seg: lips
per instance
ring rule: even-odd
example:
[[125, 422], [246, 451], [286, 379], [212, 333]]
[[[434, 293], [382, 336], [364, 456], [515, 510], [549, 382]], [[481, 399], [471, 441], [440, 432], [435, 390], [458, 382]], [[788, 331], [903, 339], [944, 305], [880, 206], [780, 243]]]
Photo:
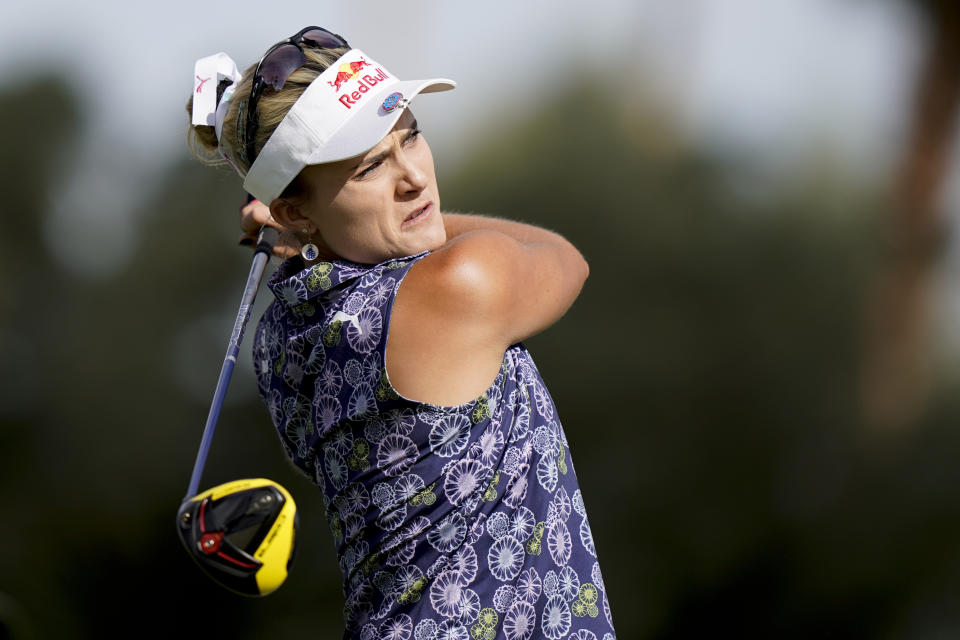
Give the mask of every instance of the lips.
[[410, 213], [403, 221], [403, 226], [407, 226], [413, 224], [415, 224], [429, 216], [432, 209], [433, 202], [429, 202]]

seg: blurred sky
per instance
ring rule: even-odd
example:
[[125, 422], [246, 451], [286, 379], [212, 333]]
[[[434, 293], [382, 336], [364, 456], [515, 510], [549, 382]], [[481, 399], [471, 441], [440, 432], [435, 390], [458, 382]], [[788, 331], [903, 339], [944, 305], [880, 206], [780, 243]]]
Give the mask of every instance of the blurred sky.
[[[790, 167], [827, 145], [857, 178], [884, 180], [899, 147], [924, 28], [896, 0], [643, 0], [435, 2], [420, 1], [355, 3], [211, 1], [91, 2], [6, 0], [0, 10], [0, 85], [35, 76], [43, 67], [66, 71], [81, 94], [93, 125], [83, 143], [82, 161], [57, 197], [49, 236], [63, 259], [91, 277], [122, 267], [136, 230], [130, 214], [151, 174], [185, 152], [186, 102], [191, 92], [194, 59], [222, 50], [230, 54], [241, 69], [256, 60], [269, 45], [311, 23], [336, 30], [400, 77], [447, 76], [458, 80], [458, 91], [418, 101], [417, 111], [441, 164], [453, 167], [502, 118], [550, 108], [548, 88], [586, 74], [609, 73], [623, 81], [615, 90], [627, 109], [652, 87], [692, 139], [753, 153], [766, 168], [789, 175]], [[97, 233], [102, 251], [81, 253], [75, 239]], [[951, 187], [952, 202], [960, 202], [957, 171]]]

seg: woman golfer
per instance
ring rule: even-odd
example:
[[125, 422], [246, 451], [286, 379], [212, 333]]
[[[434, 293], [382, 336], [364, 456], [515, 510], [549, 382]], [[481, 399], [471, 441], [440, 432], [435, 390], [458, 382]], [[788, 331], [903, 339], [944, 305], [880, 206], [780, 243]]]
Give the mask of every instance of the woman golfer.
[[198, 61], [191, 141], [199, 156], [226, 160], [244, 179], [245, 190], [270, 207], [246, 206], [241, 225], [249, 233], [269, 222], [298, 236], [297, 253], [280, 266], [268, 284], [275, 297], [257, 326], [253, 348], [259, 388], [288, 456], [322, 491], [344, 578], [346, 637], [372, 640], [613, 639], [614, 633], [606, 590], [564, 431], [549, 393], [522, 341], [555, 323], [575, 300], [589, 271], [577, 248], [555, 233], [513, 221], [442, 213], [431, 151], [408, 104], [417, 94], [452, 89], [455, 83], [445, 79], [401, 81], [378, 62], [325, 29], [309, 27], [275, 46], [241, 76], [224, 53]]

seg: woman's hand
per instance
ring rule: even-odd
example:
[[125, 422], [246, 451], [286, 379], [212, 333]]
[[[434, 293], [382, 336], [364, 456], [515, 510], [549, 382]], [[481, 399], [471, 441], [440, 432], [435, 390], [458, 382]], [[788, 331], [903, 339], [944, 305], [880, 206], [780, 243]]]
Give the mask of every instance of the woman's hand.
[[279, 238], [273, 249], [273, 254], [284, 259], [297, 255], [300, 251], [301, 245], [294, 234], [280, 225], [272, 218], [269, 208], [258, 200], [254, 199], [240, 207], [240, 225], [243, 232], [238, 241], [239, 245], [254, 247], [257, 242], [260, 229], [265, 225], [273, 227], [279, 231]]

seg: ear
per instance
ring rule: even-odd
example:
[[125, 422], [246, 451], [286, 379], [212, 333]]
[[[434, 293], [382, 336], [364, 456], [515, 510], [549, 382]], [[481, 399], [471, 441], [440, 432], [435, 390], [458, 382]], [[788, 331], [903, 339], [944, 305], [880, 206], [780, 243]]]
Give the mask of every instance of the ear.
[[281, 197], [273, 200], [270, 205], [270, 213], [274, 220], [282, 226], [292, 231], [299, 232], [303, 230], [305, 226], [312, 225], [312, 223], [302, 210], [300, 204], [288, 198]]

